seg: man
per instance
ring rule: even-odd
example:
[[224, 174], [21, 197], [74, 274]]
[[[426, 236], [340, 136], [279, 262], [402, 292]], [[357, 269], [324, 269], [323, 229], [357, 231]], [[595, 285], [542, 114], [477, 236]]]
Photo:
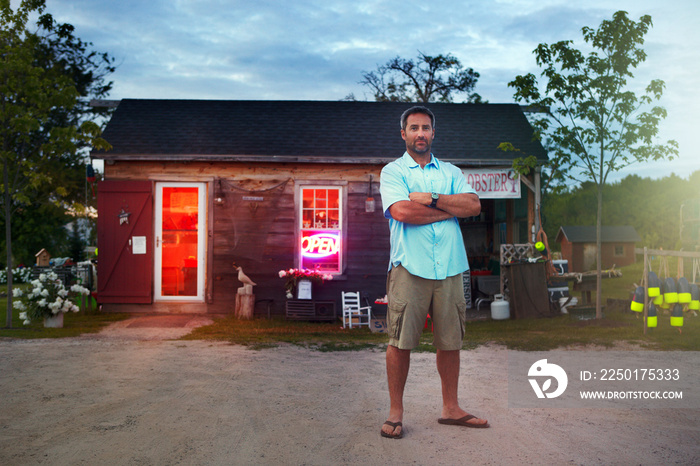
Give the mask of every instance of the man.
[[466, 305], [461, 274], [469, 267], [462, 237], [457, 218], [479, 215], [481, 208], [480, 201], [460, 170], [453, 165], [436, 159], [430, 151], [435, 134], [435, 117], [428, 108], [417, 106], [406, 110], [401, 117], [401, 134], [406, 144], [406, 151], [402, 157], [384, 167], [381, 174], [380, 189], [385, 215], [389, 220], [391, 246], [389, 270], [387, 281], [388, 308], [387, 315], [389, 342], [386, 353], [387, 378], [390, 397], [390, 409], [388, 418], [381, 430], [382, 437], [403, 438], [403, 394], [409, 368], [411, 350], [417, 346], [428, 312], [432, 317], [434, 328], [434, 344], [437, 349], [437, 366], [442, 386], [443, 408], [438, 423], [471, 427], [488, 427], [488, 422], [471, 415], [460, 407], [458, 401], [458, 385], [460, 358], [466, 314]]

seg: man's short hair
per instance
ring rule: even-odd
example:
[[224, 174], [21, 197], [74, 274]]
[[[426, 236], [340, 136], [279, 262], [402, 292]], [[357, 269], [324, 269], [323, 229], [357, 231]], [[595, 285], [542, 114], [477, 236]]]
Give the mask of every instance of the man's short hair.
[[423, 106], [415, 106], [405, 110], [401, 116], [400, 123], [401, 129], [405, 131], [407, 123], [407, 119], [410, 115], [417, 114], [423, 114], [428, 115], [431, 119], [431, 125], [434, 130], [435, 128], [435, 117], [433, 113], [427, 108]]

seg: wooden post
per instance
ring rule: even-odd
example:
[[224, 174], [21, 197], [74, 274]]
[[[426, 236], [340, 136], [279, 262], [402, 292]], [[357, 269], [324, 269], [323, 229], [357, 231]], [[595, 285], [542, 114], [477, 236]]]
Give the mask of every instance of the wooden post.
[[249, 294], [237, 293], [236, 296], [235, 306], [235, 310], [234, 314], [236, 318], [249, 320], [254, 318], [254, 313], [255, 295]]
[[644, 256], [643, 275], [642, 279], [644, 286], [644, 297], [643, 320], [643, 332], [646, 336], [647, 328], [648, 302], [650, 301], [648, 295], [648, 270], [650, 269], [650, 265], [648, 262], [648, 251], [647, 247], [644, 247]]

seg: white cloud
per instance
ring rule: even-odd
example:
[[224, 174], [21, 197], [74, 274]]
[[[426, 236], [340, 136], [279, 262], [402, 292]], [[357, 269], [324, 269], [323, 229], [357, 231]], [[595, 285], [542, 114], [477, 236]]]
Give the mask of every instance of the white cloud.
[[[568, 0], [499, 0], [495, 1], [425, 0], [291, 0], [283, 2], [268, 0], [247, 1], [239, 0], [47, 0], [47, 9], [59, 21], [74, 24], [78, 36], [93, 43], [96, 50], [109, 52], [118, 62], [112, 98], [308, 99], [337, 100], [352, 92], [359, 98], [367, 91], [358, 83], [362, 74], [396, 56], [415, 58], [418, 50], [428, 54], [451, 53], [482, 75], [475, 90], [492, 103], [512, 102], [513, 91], [507, 85], [516, 75], [531, 72], [539, 74], [532, 51], [537, 45], [571, 38], [580, 46], [582, 26], [596, 27], [620, 8], [627, 11], [632, 19], [650, 13], [654, 24], [644, 45], [649, 57], [637, 72], [641, 87], [654, 77], [664, 79], [667, 87], [663, 102], [670, 114], [662, 126], [662, 137], [676, 139], [681, 143], [682, 159], [671, 164], [684, 172], [700, 167], [694, 141], [696, 115], [700, 110], [700, 61], [697, 54], [700, 47], [700, 4], [695, 0], [619, 0], [612, 5], [608, 0], [591, 0], [572, 5]], [[647, 164], [636, 171], [654, 170], [648, 174], [664, 175], [671, 170], [668, 165]]]

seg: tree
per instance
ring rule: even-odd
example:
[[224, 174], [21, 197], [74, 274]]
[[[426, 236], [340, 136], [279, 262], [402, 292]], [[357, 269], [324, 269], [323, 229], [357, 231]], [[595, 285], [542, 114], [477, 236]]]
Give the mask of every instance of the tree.
[[543, 70], [541, 74], [546, 84], [542, 92], [534, 74], [518, 76], [508, 85], [516, 89], [515, 99], [538, 108], [546, 108], [550, 111], [544, 116], [533, 119], [533, 123], [555, 150], [551, 157], [552, 163], [570, 178], [580, 182], [580, 176], [594, 183], [597, 188], [596, 236], [597, 240], [597, 284], [596, 317], [601, 319], [601, 226], [603, 198], [603, 189], [609, 174], [636, 162], [670, 159], [678, 155], [677, 143], [671, 140], [664, 144], [656, 143], [660, 121], [666, 117], [666, 109], [652, 104], [661, 98], [665, 84], [660, 80], [652, 80], [640, 98], [628, 87], [628, 79], [633, 78], [632, 71], [647, 58], [643, 48], [644, 37], [652, 23], [651, 16], [642, 16], [637, 23], [629, 19], [625, 11], [617, 11], [611, 21], [604, 20], [597, 30], [586, 27], [582, 28], [583, 38], [592, 50], [587, 55], [573, 47], [573, 41], [561, 41], [551, 45], [541, 44], [534, 51], [537, 63]]
[[[478, 93], [472, 92], [480, 75], [471, 68], [464, 68], [457, 58], [449, 54], [445, 55], [429, 56], [419, 51], [419, 56], [415, 61], [397, 57], [378, 67], [376, 71], [368, 72], [363, 72], [363, 78], [360, 83], [370, 88], [376, 101], [415, 102], [453, 102], [454, 95], [465, 94], [466, 98], [463, 102], [478, 103], [483, 103]], [[345, 99], [355, 100], [350, 95]]]
[[[694, 244], [681, 244], [681, 210], [685, 219], [697, 219], [699, 215], [691, 210], [692, 199], [698, 199], [697, 187], [700, 182], [700, 170], [691, 173], [686, 180], [674, 174], [659, 179], [643, 178], [635, 174], [631, 174], [616, 182], [606, 184], [603, 193], [603, 224], [612, 225], [629, 225], [634, 227], [641, 237], [644, 244], [652, 249], [666, 249], [671, 250], [683, 248], [692, 250]], [[548, 195], [546, 212], [548, 221], [544, 221], [546, 234], [552, 239], [562, 225], [581, 225], [594, 226], [596, 222], [595, 211], [589, 209], [597, 200], [597, 187], [591, 182], [585, 182], [555, 196]], [[691, 234], [693, 228], [689, 224], [684, 233]]]
[[[71, 219], [66, 213], [65, 208], [51, 203], [38, 203], [19, 207], [12, 213], [12, 260], [13, 268], [20, 266], [32, 266], [36, 259], [34, 254], [43, 248], [50, 252], [54, 257], [62, 257], [67, 254], [69, 239], [68, 230], [64, 227]], [[0, 260], [4, 265], [6, 259], [6, 245], [4, 240], [0, 242], [3, 250]], [[5, 225], [4, 220], [0, 219], [0, 225], [4, 231]]]
[[[70, 237], [66, 225], [82, 217], [81, 225], [85, 225], [87, 213], [82, 207], [83, 204], [95, 204], [91, 193], [86, 197], [85, 186], [86, 182], [84, 161], [76, 159], [74, 164], [67, 164], [60, 161], [55, 166], [45, 170], [52, 173], [52, 182], [34, 187], [31, 192], [31, 204], [18, 204], [14, 206], [12, 216], [12, 260], [15, 268], [19, 265], [31, 266], [34, 262], [36, 252], [44, 248], [55, 257], [71, 256], [75, 261], [79, 258], [70, 253]], [[7, 249], [4, 235], [0, 240], [0, 264], [5, 266]], [[65, 190], [65, 195], [60, 197], [56, 193], [56, 185]], [[0, 231], [5, 231], [5, 221], [0, 213]], [[90, 225], [94, 224], [94, 219], [89, 217]]]
[[[93, 121], [95, 116], [87, 106], [86, 97], [103, 97], [112, 86], [103, 77], [114, 70], [107, 55], [88, 52], [89, 44], [75, 38], [72, 25], [55, 23], [51, 15], [45, 13], [45, 0], [23, 0], [14, 12], [8, 0], [0, 0], [0, 159], [2, 163], [2, 181], [0, 185], [0, 203], [5, 226], [6, 264], [9, 291], [12, 286], [12, 216], [21, 208], [35, 203], [50, 202], [60, 205], [70, 203], [75, 193], [69, 181], [76, 168], [84, 172], [85, 164], [80, 149], [91, 145], [100, 148], [110, 148], [100, 136], [100, 126]], [[37, 31], [33, 32], [27, 29], [29, 14], [38, 14]], [[7, 297], [7, 328], [12, 325], [12, 292]]]

